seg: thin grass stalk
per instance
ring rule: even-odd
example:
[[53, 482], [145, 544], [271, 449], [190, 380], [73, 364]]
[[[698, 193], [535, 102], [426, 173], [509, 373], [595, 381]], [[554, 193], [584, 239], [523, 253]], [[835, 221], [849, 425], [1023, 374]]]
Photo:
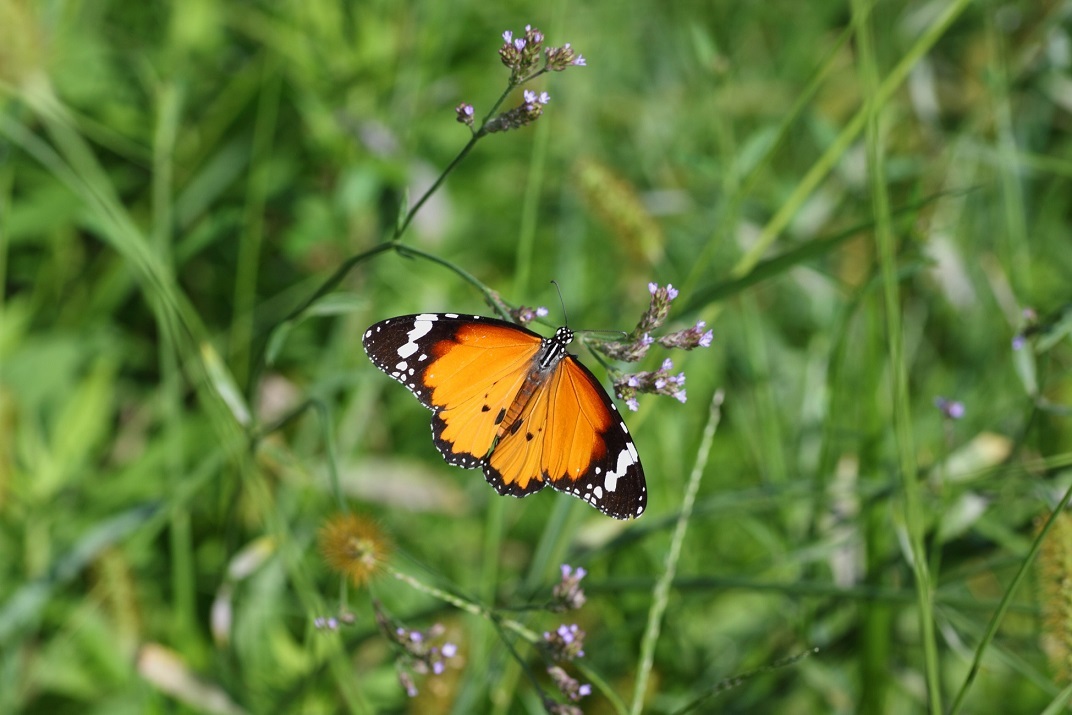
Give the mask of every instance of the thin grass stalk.
[[941, 685], [935, 631], [932, 586], [923, 539], [925, 516], [920, 496], [908, 396], [907, 369], [905, 363], [897, 262], [889, 202], [885, 180], [885, 166], [879, 122], [883, 108], [890, 97], [882, 95], [875, 55], [870, 4], [864, 0], [853, 0], [853, 18], [860, 50], [861, 72], [865, 94], [866, 140], [871, 196], [876, 219], [876, 239], [883, 282], [888, 357], [892, 382], [893, 419], [900, 474], [903, 482], [905, 520], [908, 532], [911, 564], [914, 570], [929, 711], [935, 715], [941, 712]]
[[1062, 498], [1036, 536], [1027, 555], [1024, 557], [1016, 574], [1010, 583], [992, 616], [985, 632], [977, 648], [968, 672], [955, 697], [948, 714], [955, 715], [960, 711], [968, 691], [975, 680], [981, 667], [983, 656], [996, 635], [999, 626], [1010, 606], [1013, 596], [1027, 576], [1043, 542], [1056, 521], [1057, 516], [1067, 508], [1072, 498], [1072, 485], [1065, 492]]
[[268, 164], [274, 139], [279, 108], [282, 79], [274, 61], [264, 58], [262, 62], [261, 85], [253, 131], [250, 168], [242, 220], [242, 230], [239, 238], [232, 307], [228, 360], [237, 385], [246, 384], [252, 369], [251, 363], [258, 276], [265, 230], [265, 208], [269, 186]]
[[644, 697], [654, 660], [654, 650], [660, 634], [662, 619], [668, 605], [669, 596], [688, 525], [691, 518], [700, 483], [720, 419], [724, 392], [719, 388], [711, 399], [708, 421], [703, 431], [694, 466], [688, 481], [667, 557], [664, 571], [655, 585], [645, 633], [641, 645], [641, 653], [638, 663], [632, 703], [630, 710], [631, 715], [640, 715], [644, 702]]
[[[157, 119], [154, 133], [152, 167], [152, 226], [149, 238], [162, 270], [168, 271], [174, 280], [173, 242], [172, 227], [173, 155], [182, 107], [180, 93], [173, 85], [166, 84], [157, 91]], [[185, 476], [186, 454], [182, 422], [183, 404], [183, 385], [178, 344], [181, 340], [165, 303], [148, 293], [148, 299], [157, 317], [160, 340], [158, 356], [161, 379], [163, 418], [163, 432], [167, 435], [166, 478], [170, 492], [174, 493]], [[171, 510], [169, 531], [172, 589], [174, 596], [172, 627], [177, 642], [196, 633], [196, 583], [194, 550], [189, 511], [181, 506]]]

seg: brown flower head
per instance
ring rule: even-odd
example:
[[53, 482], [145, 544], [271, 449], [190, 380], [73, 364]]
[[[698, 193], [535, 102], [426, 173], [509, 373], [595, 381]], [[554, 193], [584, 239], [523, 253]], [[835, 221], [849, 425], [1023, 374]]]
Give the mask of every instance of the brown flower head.
[[375, 522], [367, 518], [353, 514], [337, 514], [329, 519], [321, 528], [319, 534], [319, 544], [320, 552], [331, 569], [349, 578], [354, 585], [360, 587], [369, 581], [379, 569], [380, 565], [386, 561], [390, 548], [389, 542]]

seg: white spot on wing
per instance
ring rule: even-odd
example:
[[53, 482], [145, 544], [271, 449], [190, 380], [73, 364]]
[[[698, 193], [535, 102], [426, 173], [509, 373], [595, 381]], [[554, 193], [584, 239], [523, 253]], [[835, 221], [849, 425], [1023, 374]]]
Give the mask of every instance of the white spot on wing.
[[624, 476], [629, 468], [637, 462], [635, 446], [630, 442], [626, 446], [618, 455], [617, 462], [614, 470], [607, 473], [605, 478], [604, 485], [605, 489], [609, 492], [615, 492], [618, 479]]
[[423, 314], [416, 316], [413, 327], [407, 334], [408, 342], [404, 344], [397, 349], [397, 354], [404, 359], [408, 358], [418, 350], [418, 341], [430, 332], [433, 322], [438, 318], [433, 314]]

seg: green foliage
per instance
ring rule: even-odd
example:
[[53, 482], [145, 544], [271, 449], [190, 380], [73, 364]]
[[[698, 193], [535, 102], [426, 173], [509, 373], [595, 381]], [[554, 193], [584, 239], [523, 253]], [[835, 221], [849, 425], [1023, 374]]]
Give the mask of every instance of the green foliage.
[[[552, 686], [537, 642], [563, 622], [586, 631], [585, 656], [565, 669], [592, 688], [585, 712], [1039, 712], [1068, 700], [1042, 648], [1068, 656], [1058, 590], [1036, 594], [1030, 568], [1046, 543], [1046, 584], [1064, 583], [1065, 537], [1045, 542], [1072, 481], [1070, 302], [1069, 30], [1061, 4], [942, 2], [629, 3], [401, 3], [45, 2], [0, 0], [0, 682], [0, 712], [537, 712]], [[492, 312], [506, 305], [546, 305], [561, 323], [552, 278], [560, 283], [572, 327], [630, 331], [648, 302], [648, 281], [680, 288], [668, 327], [683, 330], [703, 318], [715, 331], [714, 346], [672, 356], [688, 377], [688, 403], [647, 395], [627, 418], [648, 474], [649, 509], [639, 522], [613, 522], [576, 500], [548, 491], [524, 500], [497, 497], [479, 474], [445, 466], [429, 440], [426, 412], [364, 358], [360, 336], [371, 322], [412, 311]], [[473, 140], [454, 108], [470, 102], [479, 121], [495, 108], [510, 75], [497, 58], [503, 29], [519, 35], [527, 22], [585, 55], [587, 65], [541, 76], [530, 87], [553, 97], [530, 126]], [[340, 509], [371, 517], [392, 547], [380, 574], [367, 588], [344, 587], [316, 553], [317, 530]], [[377, 628], [373, 603], [413, 630], [441, 622], [461, 653], [442, 675], [417, 675], [415, 700], [397, 682], [398, 648]], [[585, 567], [586, 605], [563, 615], [544, 611], [563, 562]], [[942, 416], [937, 396], [964, 403], [963, 419]], [[355, 622], [318, 630], [313, 619], [347, 614]], [[641, 368], [655, 370], [667, 353], [654, 349]], [[499, 111], [523, 102], [514, 88]]]

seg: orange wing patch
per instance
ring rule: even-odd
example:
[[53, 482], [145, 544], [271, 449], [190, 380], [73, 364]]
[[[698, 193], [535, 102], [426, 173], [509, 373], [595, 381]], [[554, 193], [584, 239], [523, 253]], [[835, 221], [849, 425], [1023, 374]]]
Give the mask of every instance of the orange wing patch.
[[611, 423], [611, 418], [599, 394], [594, 391], [586, 375], [576, 369], [574, 360], [566, 359], [560, 363], [532, 398], [520, 416], [516, 428], [502, 437], [487, 463], [489, 481], [502, 493], [520, 495], [541, 489], [547, 481], [566, 491], [574, 491], [567, 486], [587, 474], [594, 462], [604, 455], [605, 447], [602, 437]]
[[431, 349], [436, 358], [424, 373], [423, 382], [431, 392], [431, 403], [436, 412], [433, 422], [433, 432], [437, 446], [447, 461], [461, 466], [474, 467], [492, 448], [498, 427], [526, 378], [533, 357], [540, 347], [540, 339], [517, 330], [484, 323], [474, 323], [461, 327], [452, 338], [439, 341]]

